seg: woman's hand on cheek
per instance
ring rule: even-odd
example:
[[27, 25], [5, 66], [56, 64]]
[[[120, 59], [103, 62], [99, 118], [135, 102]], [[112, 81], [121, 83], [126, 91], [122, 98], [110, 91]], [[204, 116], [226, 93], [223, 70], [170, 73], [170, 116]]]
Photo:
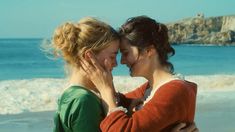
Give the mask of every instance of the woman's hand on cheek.
[[81, 62], [82, 69], [84, 70], [87, 75], [87, 76], [93, 83], [99, 91], [103, 100], [106, 105], [105, 106], [108, 112], [111, 109], [116, 107], [115, 98], [115, 92], [113, 84], [112, 75], [110, 70], [107, 70], [107, 67], [109, 67], [109, 62], [108, 64], [107, 60], [104, 60], [105, 66], [106, 64], [105, 69], [101, 67], [101, 66], [95, 57], [95, 56], [90, 54], [89, 57], [89, 59], [91, 63], [88, 63], [86, 60], [82, 59]]
[[107, 73], [111, 80], [112, 78], [113, 80], [112, 71], [112, 65], [108, 59], [105, 59], [104, 62], [104, 66]]
[[[105, 67], [103, 68], [100, 64], [96, 58], [93, 53], [89, 52], [87, 55], [88, 60], [82, 59], [81, 60], [81, 64], [82, 68], [85, 72], [87, 75], [87, 76], [94, 84], [100, 92], [103, 90], [108, 90], [112, 89], [113, 91], [113, 80], [112, 75], [110, 70], [110, 66], [111, 66], [107, 59], [104, 60]], [[90, 62], [90, 63], [88, 62], [89, 60]]]

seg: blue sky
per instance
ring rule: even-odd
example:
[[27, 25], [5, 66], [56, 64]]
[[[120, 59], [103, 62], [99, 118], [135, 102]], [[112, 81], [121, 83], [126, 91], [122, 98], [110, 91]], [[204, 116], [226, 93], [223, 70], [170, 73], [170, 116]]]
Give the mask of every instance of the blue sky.
[[206, 17], [212, 16], [231, 15], [235, 15], [235, 0], [166, 0], [99, 0], [29, 0], [0, 0], [0, 38], [47, 38], [51, 36], [53, 32], [56, 27], [64, 22], [69, 21], [77, 22], [81, 18], [87, 16], [92, 16], [100, 18], [100, 19], [109, 23], [113, 26], [116, 27], [120, 26], [126, 19], [133, 16], [142, 15], [147, 15], [163, 23], [172, 22], [183, 18], [192, 17], [199, 13], [204, 13]]

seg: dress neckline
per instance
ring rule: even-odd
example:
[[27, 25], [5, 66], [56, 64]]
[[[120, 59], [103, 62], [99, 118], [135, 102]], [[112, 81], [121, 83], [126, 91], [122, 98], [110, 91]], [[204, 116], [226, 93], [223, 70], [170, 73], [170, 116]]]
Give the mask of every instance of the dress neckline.
[[147, 87], [144, 93], [144, 97], [145, 99], [142, 105], [137, 107], [139, 108], [137, 109], [140, 109], [153, 98], [154, 94], [162, 87], [167, 84], [173, 81], [175, 81], [179, 80], [184, 81], [184, 76], [181, 75], [181, 74], [177, 74], [173, 76], [173, 78], [168, 80], [164, 82], [160, 85], [158, 86], [153, 90], [152, 91], [150, 87], [149, 86], [151, 85], [148, 85], [148, 89]]
[[100, 98], [101, 98], [101, 95], [93, 90], [89, 89], [84, 86], [80, 84], [69, 84], [68, 88], [73, 87], [74, 86], [83, 88], [83, 89], [93, 93], [95, 95]]

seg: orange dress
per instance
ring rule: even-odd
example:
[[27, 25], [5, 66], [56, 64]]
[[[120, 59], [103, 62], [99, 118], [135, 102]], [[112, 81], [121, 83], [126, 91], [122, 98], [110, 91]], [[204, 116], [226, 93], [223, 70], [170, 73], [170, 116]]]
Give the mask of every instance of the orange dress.
[[[100, 126], [102, 131], [107, 132], [151, 132], [166, 131], [170, 131], [173, 126], [181, 122], [185, 122], [190, 123], [194, 120], [196, 101], [197, 85], [194, 83], [183, 80], [173, 80], [159, 87], [152, 98], [139, 110], [128, 116], [124, 111], [116, 111], [111, 113], [101, 122]], [[121, 105], [127, 108], [130, 103], [131, 99], [139, 98], [143, 97], [145, 92], [148, 87], [148, 82], [147, 82], [135, 90], [122, 96], [121, 97]]]

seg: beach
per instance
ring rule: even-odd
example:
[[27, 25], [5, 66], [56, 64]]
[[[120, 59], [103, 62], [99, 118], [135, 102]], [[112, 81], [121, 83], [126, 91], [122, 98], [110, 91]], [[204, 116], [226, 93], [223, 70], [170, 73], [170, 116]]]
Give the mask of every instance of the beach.
[[[104, 30], [99, 26], [90, 22], [81, 21], [82, 18], [93, 17], [113, 27], [112, 33], [116, 30], [121, 33], [120, 38], [125, 37], [129, 39], [132, 46], [130, 51], [133, 51], [133, 55], [120, 50], [117, 53], [115, 57], [117, 66], [112, 69], [113, 80], [116, 92], [126, 93], [133, 90], [147, 81], [143, 78], [135, 77], [130, 77], [130, 72], [138, 70], [141, 71], [135, 75], [144, 75], [142, 71], [146, 72], [146, 66], [137, 66], [138, 69], [134, 70], [135, 65], [138, 63], [152, 67], [146, 63], [149, 59], [142, 58], [142, 52], [145, 56], [145, 46], [150, 44], [152, 46], [146, 48], [146, 53], [150, 53], [148, 56], [152, 59], [151, 54], [155, 53], [159, 56], [157, 60], [161, 60], [162, 64], [166, 64], [160, 58], [166, 58], [173, 66], [173, 73], [178, 75], [183, 79], [196, 83], [198, 87], [197, 91], [195, 119], [194, 120], [200, 132], [235, 132], [235, 37], [235, 1], [191, 0], [183, 0], [175, 2], [170, 0], [138, 1], [133, 0], [107, 1], [80, 1], [74, 0], [70, 1], [56, 0], [35, 1], [29, 0], [18, 1], [10, 0], [0, 2], [1, 29], [0, 36], [0, 132], [52, 132], [54, 124], [53, 120], [54, 114], [57, 109], [57, 103], [63, 92], [72, 84], [68, 84], [70, 75], [66, 66], [69, 60], [79, 60], [79, 58], [69, 57], [69, 53], [79, 55], [74, 52], [83, 53], [87, 48], [95, 51], [96, 56], [104, 45], [111, 46], [107, 43], [112, 41], [105, 36], [112, 38], [117, 35], [109, 35], [105, 32], [107, 28]], [[133, 21], [135, 16], [146, 16], [152, 18], [152, 24], [144, 25], [140, 24], [140, 19], [136, 19], [136, 26]], [[98, 57], [99, 62], [104, 59], [113, 60], [114, 56], [108, 56], [109, 51], [105, 57], [106, 49], [103, 57]], [[161, 46], [169, 43], [175, 51], [172, 57], [168, 46]], [[128, 65], [123, 65], [124, 61], [122, 55], [128, 56]], [[139, 33], [135, 28], [140, 26], [144, 28]], [[153, 47], [157, 48], [156, 52], [148, 52]], [[167, 51], [167, 56], [163, 55], [160, 49]], [[183, 116], [183, 112], [176, 114]], [[104, 33], [104, 36], [100, 36], [99, 33]], [[147, 34], [148, 29], [153, 30]], [[64, 60], [63, 57], [72, 59]], [[135, 50], [136, 45], [141, 46], [139, 47]], [[155, 75], [159, 77], [157, 71]], [[91, 26], [95, 28], [87, 28]], [[142, 31], [144, 34], [140, 35]]]
[[[68, 86], [66, 78], [67, 76], [64, 72], [64, 63], [60, 58], [56, 59], [49, 59], [41, 49], [40, 51], [40, 45], [43, 39], [0, 39], [0, 93], [0, 132], [51, 132], [53, 128], [53, 114], [57, 107], [57, 100], [63, 92]], [[194, 46], [186, 45], [174, 46], [176, 53], [176, 55], [169, 59], [174, 64], [175, 72], [184, 76], [186, 80], [194, 82], [198, 84], [195, 121], [200, 131], [204, 132], [234, 132], [235, 130], [234, 124], [235, 116], [235, 67], [234, 69], [235, 61], [234, 57], [235, 46], [203, 46], [199, 44]], [[129, 77], [129, 72], [127, 67], [120, 64], [120, 52], [117, 57], [118, 66], [114, 68], [113, 72], [114, 78], [114, 83], [116, 90], [124, 93], [132, 90], [145, 82], [146, 80], [142, 78], [133, 78]]]
[[[1, 98], [0, 101], [0, 131], [5, 132], [12, 132], [16, 131], [21, 132], [37, 132], [41, 131], [46, 132], [52, 131], [53, 125], [53, 115], [56, 109], [57, 104], [56, 103], [59, 97], [65, 89], [68, 84], [66, 84], [66, 79], [44, 78], [39, 78], [35, 79], [15, 80], [10, 80], [0, 81]], [[195, 75], [191, 76], [185, 76], [185, 79], [191, 81], [198, 83], [197, 103], [195, 121], [200, 131], [224, 131], [229, 132], [235, 131], [233, 124], [235, 117], [235, 101], [234, 103], [235, 97], [235, 75], [208, 75], [206, 76]], [[145, 79], [139, 78], [133, 78], [126, 76], [114, 76], [114, 82], [116, 90], [124, 93], [129, 91], [133, 89], [141, 84], [145, 82]]]

